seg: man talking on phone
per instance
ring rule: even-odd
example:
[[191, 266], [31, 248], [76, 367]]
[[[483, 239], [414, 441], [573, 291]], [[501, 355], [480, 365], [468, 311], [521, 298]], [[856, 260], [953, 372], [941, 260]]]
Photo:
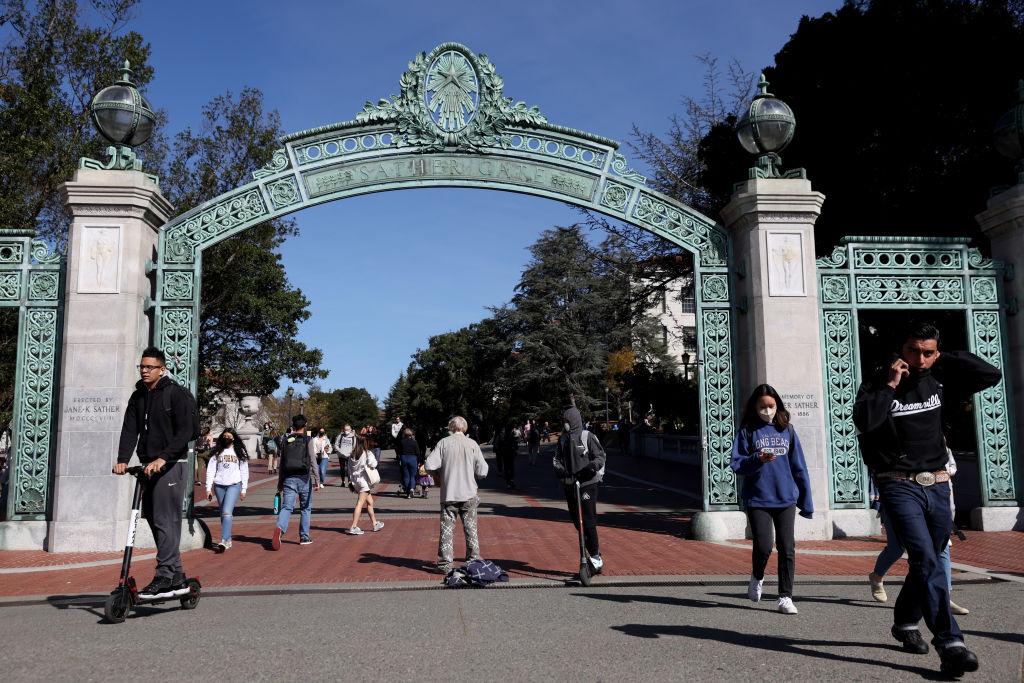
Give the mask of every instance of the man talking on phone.
[[878, 487], [880, 500], [889, 520], [888, 533], [895, 533], [908, 555], [909, 572], [895, 605], [892, 635], [908, 653], [926, 654], [929, 649], [917, 626], [922, 616], [932, 635], [932, 643], [939, 652], [942, 672], [954, 676], [979, 669], [978, 657], [966, 647], [961, 630], [950, 612], [948, 588], [939, 556], [948, 541], [952, 526], [949, 475], [944, 466], [948, 458], [942, 428], [942, 409], [945, 395], [966, 396], [996, 385], [1002, 376], [998, 369], [973, 354], [962, 351], [940, 351], [940, 332], [933, 324], [912, 322], [902, 336], [902, 346], [882, 375], [861, 386], [854, 407], [854, 423], [858, 429], [862, 456]]

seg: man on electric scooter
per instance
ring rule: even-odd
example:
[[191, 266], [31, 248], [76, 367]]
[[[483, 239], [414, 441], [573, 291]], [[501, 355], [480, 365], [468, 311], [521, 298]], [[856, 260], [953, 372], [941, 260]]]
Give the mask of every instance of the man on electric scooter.
[[[599, 485], [603, 478], [606, 454], [596, 435], [584, 429], [581, 413], [575, 405], [575, 397], [570, 394], [570, 405], [563, 414], [564, 426], [553, 459], [555, 473], [562, 483], [570, 515], [574, 525], [579, 531], [579, 519], [582, 515], [583, 533], [587, 554], [594, 573], [601, 573], [604, 563], [600, 551], [597, 524], [597, 502]], [[578, 500], [575, 484], [578, 480], [580, 487]], [[576, 506], [579, 499], [579, 510]]]
[[187, 449], [194, 430], [193, 399], [188, 391], [167, 377], [166, 358], [161, 349], [150, 347], [143, 351], [139, 369], [141, 378], [128, 402], [121, 433], [117, 461], [112, 470], [114, 474], [125, 475], [134, 450], [144, 466], [142, 510], [155, 539], [157, 550], [157, 565], [154, 580], [137, 594], [140, 599], [151, 600], [188, 594], [189, 587], [182, 569], [179, 549], [183, 498], [192, 477], [187, 467]]

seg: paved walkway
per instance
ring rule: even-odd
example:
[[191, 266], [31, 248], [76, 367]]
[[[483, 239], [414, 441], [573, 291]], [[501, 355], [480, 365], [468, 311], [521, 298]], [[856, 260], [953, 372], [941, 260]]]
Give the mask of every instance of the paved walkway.
[[[269, 542], [275, 522], [271, 509], [276, 477], [267, 475], [263, 463], [253, 463], [249, 496], [235, 512], [233, 548], [222, 556], [205, 549], [183, 554], [187, 573], [199, 577], [205, 587], [225, 590], [277, 586], [431, 585], [440, 579], [431, 569], [435, 559], [438, 526], [436, 489], [431, 489], [429, 500], [409, 499], [396, 495], [398, 470], [393, 457], [386, 453], [381, 468], [383, 480], [375, 507], [385, 526], [382, 531], [353, 537], [344, 533], [350, 523], [354, 494], [338, 486], [337, 470], [332, 467], [327, 488], [315, 495], [311, 546], [298, 546], [298, 519], [294, 517], [280, 552], [270, 551]], [[599, 582], [634, 581], [642, 577], [741, 577], [749, 575], [750, 541], [738, 540], [716, 545], [688, 539], [692, 500], [641, 482], [634, 471], [629, 480], [610, 474], [601, 490], [600, 512], [602, 548], [607, 567]], [[520, 454], [516, 490], [506, 490], [487, 449], [492, 471], [481, 490], [480, 529], [482, 554], [507, 569], [513, 582], [543, 583], [572, 581], [578, 565], [576, 532], [568, 521], [559, 486], [551, 475], [549, 457], [543, 453], [536, 466], [530, 467], [524, 454]], [[0, 552], [0, 597], [105, 593], [116, 583], [121, 553], [86, 553]], [[883, 537], [798, 543], [797, 577], [866, 576], [884, 543]], [[966, 570], [999, 572], [1024, 581], [1024, 532], [986, 533], [968, 532], [967, 540], [954, 545], [953, 562]], [[221, 528], [216, 504], [207, 505], [202, 491], [197, 489], [197, 515], [208, 524], [216, 540]], [[153, 550], [138, 550], [132, 572], [145, 583], [154, 570]], [[902, 560], [893, 567], [892, 575], [905, 575], [906, 565]], [[465, 550], [457, 531], [456, 558]], [[370, 529], [365, 513], [361, 525]]]

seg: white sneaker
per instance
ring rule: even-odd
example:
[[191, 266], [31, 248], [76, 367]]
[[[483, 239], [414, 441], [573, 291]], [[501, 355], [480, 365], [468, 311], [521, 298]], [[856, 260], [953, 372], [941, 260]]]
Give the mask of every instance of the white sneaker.
[[373, 531], [376, 532], [381, 530], [384, 526], [384, 522], [382, 521], [378, 521], [374, 523], [373, 527]]
[[758, 580], [751, 576], [748, 586], [748, 598], [755, 603], [760, 601], [762, 594], [763, 579]]
[[790, 597], [780, 597], [777, 608], [780, 613], [787, 614], [798, 614], [798, 611]]
[[593, 568], [595, 573], [600, 573], [603, 567], [604, 562], [600, 555], [590, 556], [590, 562]]
[[358, 526], [354, 526], [349, 529], [348, 532], [351, 535], [360, 535], [364, 534], [363, 530], [359, 527]]

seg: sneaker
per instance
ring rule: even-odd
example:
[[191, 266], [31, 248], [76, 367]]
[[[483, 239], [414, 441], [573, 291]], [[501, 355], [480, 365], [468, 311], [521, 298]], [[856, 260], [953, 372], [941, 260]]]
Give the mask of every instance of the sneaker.
[[760, 601], [762, 594], [763, 579], [758, 580], [752, 576], [749, 581], [748, 586], [748, 598], [755, 603]]
[[179, 596], [187, 594], [192, 590], [184, 573], [176, 573], [171, 580], [171, 589], [174, 596]]
[[382, 521], [378, 521], [374, 523], [373, 527], [373, 531], [376, 532], [380, 531], [384, 526], [384, 522]]
[[281, 537], [283, 532], [280, 528], [275, 526], [275, 528], [271, 543], [272, 550], [276, 551], [280, 550], [281, 544]]
[[313, 543], [313, 541], [310, 537], [305, 535], [301, 535], [300, 538], [300, 545], [309, 545]]
[[780, 597], [778, 602], [777, 611], [783, 614], [798, 614], [798, 611], [793, 602], [791, 597]]
[[218, 542], [214, 548], [215, 552], [219, 554], [225, 552], [228, 547], [228, 542], [222, 540]]
[[903, 629], [893, 626], [890, 632], [894, 638], [902, 643], [902, 647], [904, 651], [915, 654], [928, 654], [929, 648], [917, 628], [911, 629]]
[[960, 676], [967, 672], [973, 672], [978, 670], [979, 666], [979, 662], [975, 654], [962, 645], [951, 647], [943, 648], [939, 650], [940, 658], [940, 671], [944, 674], [955, 677]]
[[226, 543], [226, 549], [230, 549], [232, 546], [232, 541], [230, 540], [229, 539]]
[[156, 576], [149, 584], [138, 593], [138, 597], [143, 600], [152, 600], [173, 597], [174, 593], [174, 584], [171, 577], [161, 576]]
[[363, 530], [359, 527], [358, 526], [354, 526], [350, 528], [349, 527], [348, 533], [351, 535], [360, 535], [364, 534]]
[[603, 560], [599, 554], [597, 555], [590, 556], [590, 562], [592, 566], [595, 573], [601, 573], [604, 564]]
[[872, 572], [868, 576], [871, 588], [871, 594], [875, 601], [882, 603], [887, 602], [887, 594], [885, 590], [883, 582], [884, 578]]
[[962, 607], [950, 600], [949, 604], [950, 610], [954, 615], [961, 616], [967, 615], [971, 612], [966, 608]]

